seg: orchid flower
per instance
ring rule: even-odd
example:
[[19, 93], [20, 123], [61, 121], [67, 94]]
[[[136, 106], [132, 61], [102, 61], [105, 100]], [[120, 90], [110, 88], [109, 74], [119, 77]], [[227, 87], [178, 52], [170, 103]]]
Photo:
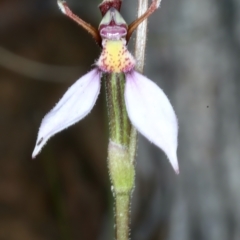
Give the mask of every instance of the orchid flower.
[[113, 7], [109, 8], [104, 15], [96, 33], [90, 25], [86, 26], [71, 11], [63, 1], [57, 1], [62, 12], [79, 23], [91, 33], [102, 48], [102, 52], [93, 69], [85, 75], [80, 78], [71, 86], [52, 110], [43, 118], [39, 131], [35, 148], [32, 155], [34, 159], [46, 143], [52, 136], [74, 124], [84, 118], [93, 108], [100, 92], [101, 79], [104, 74], [123, 73], [126, 79], [124, 94], [125, 103], [128, 116], [133, 126], [144, 136], [151, 142], [164, 151], [175, 171], [178, 173], [177, 146], [178, 125], [176, 116], [172, 106], [168, 98], [162, 90], [152, 81], [135, 70], [135, 60], [127, 48], [127, 43], [133, 28], [130, 29], [117, 9]]

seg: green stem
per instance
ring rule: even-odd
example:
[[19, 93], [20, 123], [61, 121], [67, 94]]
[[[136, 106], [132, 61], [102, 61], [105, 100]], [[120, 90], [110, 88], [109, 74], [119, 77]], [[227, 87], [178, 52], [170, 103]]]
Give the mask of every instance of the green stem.
[[118, 195], [118, 197], [116, 197], [116, 209], [115, 207], [116, 215], [118, 216], [116, 219], [116, 239], [119, 240], [125, 240], [129, 239], [129, 235], [130, 231], [129, 232], [128, 227], [126, 230], [126, 226], [128, 226], [130, 221], [129, 219], [130, 211], [129, 213], [130, 203], [130, 199], [131, 199], [130, 195]]
[[128, 118], [125, 105], [124, 97], [125, 79], [125, 75], [122, 73], [113, 73], [109, 74], [105, 74], [106, 91], [107, 97], [108, 109], [108, 113], [110, 125], [110, 139], [118, 144], [128, 147], [129, 143], [129, 135], [131, 127], [131, 124]]
[[108, 166], [112, 184], [113, 184], [112, 189], [115, 200], [115, 232], [117, 240], [129, 240], [129, 222], [131, 194], [134, 186], [135, 174], [134, 162], [131, 158], [131, 155], [129, 151], [130, 147], [130, 133], [133, 128], [128, 118], [124, 98], [125, 76], [123, 73], [113, 73], [111, 74], [105, 74], [106, 91], [108, 112], [110, 128], [110, 137], [108, 151]]
[[115, 143], [110, 140], [109, 147], [109, 154], [108, 158], [109, 170], [113, 186], [112, 187], [113, 195], [115, 198], [115, 234], [117, 240], [129, 240], [129, 227], [130, 219], [129, 221], [130, 209], [131, 194], [134, 186], [135, 172], [134, 165], [129, 161], [128, 152], [126, 148]]
[[[108, 105], [108, 112], [110, 128], [110, 137], [108, 151], [108, 163], [109, 171], [112, 183], [113, 184], [112, 189], [115, 200], [115, 228], [116, 240], [128, 240], [130, 231], [129, 230], [130, 203], [135, 179], [135, 172], [134, 161], [136, 156], [137, 140], [137, 131], [131, 124], [128, 118], [124, 98], [125, 76], [123, 73], [111, 73], [104, 76], [106, 84], [106, 93]], [[137, 61], [136, 68], [139, 72], [143, 72], [146, 38], [147, 20], [140, 24], [137, 30], [135, 50], [135, 57]], [[139, 0], [138, 16], [140, 16], [146, 11], [148, 4], [148, 0]]]

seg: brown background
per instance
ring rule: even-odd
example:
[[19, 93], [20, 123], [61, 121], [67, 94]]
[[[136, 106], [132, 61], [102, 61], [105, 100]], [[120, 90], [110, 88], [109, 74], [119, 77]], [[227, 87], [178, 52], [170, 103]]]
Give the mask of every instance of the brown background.
[[[113, 239], [112, 199], [106, 163], [107, 137], [108, 126], [103, 91], [90, 115], [79, 123], [57, 135], [50, 141], [36, 160], [31, 160], [31, 155], [35, 142], [39, 125], [43, 117], [54, 105], [70, 85], [78, 78], [89, 70], [101, 51], [88, 34], [61, 14], [54, 0], [0, 0], [0, 240], [38, 240]], [[240, 0], [163, 0], [162, 6], [149, 21], [145, 73], [149, 78], [154, 80], [162, 87], [173, 103], [179, 120], [179, 152], [180, 175], [176, 176], [162, 152], [140, 136], [139, 140], [136, 183], [132, 208], [132, 240], [236, 240], [240, 239], [240, 107], [239, 65], [240, 57]], [[95, 26], [99, 24], [101, 16], [97, 6], [100, 2], [95, 0], [84, 1], [75, 0], [68, 0], [69, 5], [78, 15]], [[137, 0], [124, 1], [122, 13], [128, 23], [136, 17]]]

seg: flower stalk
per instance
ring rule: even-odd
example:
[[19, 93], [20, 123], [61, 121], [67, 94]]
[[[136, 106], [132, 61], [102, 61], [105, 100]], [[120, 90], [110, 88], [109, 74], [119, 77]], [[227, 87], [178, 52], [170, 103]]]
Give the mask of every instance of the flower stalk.
[[129, 153], [130, 133], [132, 127], [127, 114], [124, 98], [125, 80], [125, 75], [122, 73], [113, 73], [111, 74], [104, 74], [105, 82], [109, 123], [110, 131], [109, 135], [108, 158], [108, 164], [109, 172], [112, 184], [112, 190], [115, 201], [115, 235], [117, 240], [124, 240], [128, 239], [129, 233], [129, 224], [131, 194], [134, 187], [135, 171], [133, 160], [131, 161]]
[[[106, 90], [110, 128], [110, 139], [108, 153], [108, 161], [109, 171], [113, 186], [112, 191], [115, 198], [115, 235], [117, 240], [125, 240], [129, 239], [130, 232], [129, 228], [130, 220], [130, 205], [132, 193], [135, 186], [135, 168], [134, 164], [136, 155], [137, 143], [137, 133], [136, 128], [132, 126], [128, 118], [124, 100], [124, 94], [125, 78], [124, 74], [108, 74], [108, 79], [106, 79]], [[139, 25], [137, 31], [135, 49], [136, 68], [139, 72], [143, 72], [146, 40], [147, 19]], [[139, 0], [138, 13], [138, 17], [142, 16], [147, 11], [148, 5], [148, 0]]]
[[125, 147], [128, 147], [129, 141], [129, 135], [131, 127], [131, 124], [128, 118], [128, 117], [125, 105], [124, 96], [125, 81], [125, 77], [123, 73], [113, 73], [111, 74], [107, 74], [103, 77], [105, 81], [107, 101], [107, 106], [109, 118], [110, 135], [109, 136], [110, 139], [117, 144], [122, 145]]

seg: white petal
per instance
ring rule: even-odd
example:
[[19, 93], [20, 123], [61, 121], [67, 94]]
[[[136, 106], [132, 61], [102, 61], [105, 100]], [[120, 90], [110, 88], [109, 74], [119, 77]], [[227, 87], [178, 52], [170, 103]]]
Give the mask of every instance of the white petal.
[[90, 112], [94, 105], [96, 101], [100, 91], [100, 74], [96, 68], [82, 77], [73, 84], [67, 91], [61, 99], [51, 111], [43, 118], [39, 131], [36, 145], [32, 155], [33, 158], [39, 153], [44, 145], [48, 140], [51, 137], [57, 133], [70, 126], [82, 119]]
[[132, 123], [140, 133], [144, 135], [148, 140], [152, 142], [164, 151], [168, 157], [174, 169], [177, 173], [179, 172], [177, 156], [176, 154], [177, 148], [177, 136], [178, 128], [177, 119], [174, 111], [172, 106], [167, 97], [161, 89], [153, 82], [144, 76], [134, 71], [130, 73], [126, 74], [125, 101], [128, 115]]

